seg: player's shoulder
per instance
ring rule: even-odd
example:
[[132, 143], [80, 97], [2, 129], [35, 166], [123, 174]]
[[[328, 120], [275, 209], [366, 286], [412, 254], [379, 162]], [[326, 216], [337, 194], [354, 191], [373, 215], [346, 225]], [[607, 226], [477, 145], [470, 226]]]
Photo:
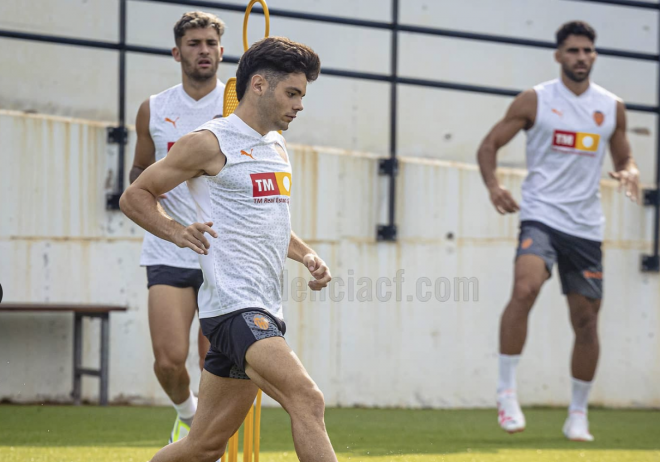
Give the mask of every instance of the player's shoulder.
[[591, 88], [594, 93], [600, 96], [615, 100], [621, 102], [622, 102], [622, 98], [621, 98], [612, 92], [599, 85], [592, 82], [590, 85]]
[[150, 100], [154, 101], [155, 100], [162, 100], [171, 97], [171, 96], [176, 94], [181, 91], [182, 85], [183, 84], [177, 84], [158, 93], [153, 95], [151, 95]]
[[536, 94], [549, 93], [554, 91], [559, 85], [559, 79], [552, 79], [538, 84], [532, 87], [530, 90], [534, 91]]

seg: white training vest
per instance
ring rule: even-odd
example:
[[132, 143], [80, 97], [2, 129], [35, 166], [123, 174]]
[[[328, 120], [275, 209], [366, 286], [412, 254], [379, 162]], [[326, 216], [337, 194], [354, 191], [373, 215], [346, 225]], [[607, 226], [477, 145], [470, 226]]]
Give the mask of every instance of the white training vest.
[[617, 97], [599, 86], [592, 83], [586, 92], [578, 97], [566, 87], [561, 80], [557, 79], [534, 87], [538, 100], [535, 124], [527, 133], [527, 164], [528, 174], [522, 186], [521, 220], [534, 220], [571, 235], [597, 241], [603, 241], [604, 218], [601, 207], [599, 190], [602, 166], [608, 142], [616, 127]]
[[213, 228], [218, 234], [218, 239], [210, 238], [209, 255], [198, 255], [205, 279], [198, 295], [199, 318], [214, 317], [245, 308], [263, 308], [281, 320], [283, 271], [287, 256], [291, 232], [289, 203], [291, 187], [291, 168], [284, 138], [275, 131], [262, 136], [234, 114], [226, 118], [213, 120], [202, 125], [197, 131], [208, 130], [216, 136], [221, 150], [226, 157], [226, 164], [217, 176], [202, 176], [188, 181], [190, 192], [196, 203], [199, 222], [213, 222]]
[[[218, 115], [222, 116], [223, 108], [224, 84], [218, 80], [216, 88], [197, 102], [188, 95], [180, 84], [150, 97], [150, 121], [149, 126], [150, 134], [155, 146], [155, 160], [159, 161], [165, 157], [171, 147], [177, 140]], [[164, 265], [182, 268], [199, 269], [199, 261], [195, 252], [187, 248], [180, 248], [174, 244], [146, 232], [144, 237], [140, 262], [140, 266]], [[196, 209], [186, 184], [182, 184], [165, 194], [166, 198], [159, 201], [166, 213], [185, 227], [196, 221]]]

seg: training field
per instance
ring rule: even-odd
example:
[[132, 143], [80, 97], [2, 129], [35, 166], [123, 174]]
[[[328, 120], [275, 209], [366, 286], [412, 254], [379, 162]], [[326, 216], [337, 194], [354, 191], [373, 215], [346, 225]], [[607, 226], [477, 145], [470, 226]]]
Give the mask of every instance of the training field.
[[[590, 410], [591, 429], [598, 440], [592, 444], [567, 442], [560, 433], [565, 414], [565, 409], [527, 409], [528, 428], [524, 433], [510, 436], [498, 429], [494, 410], [389, 410], [367, 409], [327, 409], [326, 422], [340, 461], [459, 462], [503, 461], [520, 462], [538, 461], [621, 462], [660, 461], [660, 411]], [[145, 462], [165, 443], [175, 414], [168, 408], [116, 407], [23, 406], [3, 405], [0, 409], [0, 462]], [[264, 409], [262, 418], [261, 461], [295, 462], [288, 417], [282, 409]]]

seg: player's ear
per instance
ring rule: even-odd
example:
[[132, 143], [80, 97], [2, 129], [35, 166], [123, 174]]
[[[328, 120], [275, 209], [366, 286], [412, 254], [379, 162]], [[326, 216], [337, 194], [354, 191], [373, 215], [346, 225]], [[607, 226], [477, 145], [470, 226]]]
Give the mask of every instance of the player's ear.
[[558, 49], [556, 49], [554, 54], [555, 60], [556, 62], [561, 64], [561, 55], [559, 47]]
[[256, 94], [260, 96], [264, 94], [268, 87], [268, 84], [266, 80], [261, 74], [256, 74], [252, 76], [251, 82], [251, 86], [253, 90]]
[[181, 62], [181, 55], [180, 51], [178, 47], [173, 47], [171, 52], [176, 62]]

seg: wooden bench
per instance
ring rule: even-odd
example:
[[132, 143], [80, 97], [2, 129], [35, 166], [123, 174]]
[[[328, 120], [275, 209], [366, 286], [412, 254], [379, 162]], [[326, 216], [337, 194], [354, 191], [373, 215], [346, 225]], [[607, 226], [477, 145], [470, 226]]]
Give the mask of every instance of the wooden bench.
[[[26, 312], [30, 313], [45, 312], [74, 312], [73, 377], [73, 387], [72, 396], [76, 405], [81, 405], [81, 384], [83, 375], [95, 376], [100, 378], [100, 384], [99, 401], [102, 406], [106, 406], [108, 402], [108, 390], [109, 378], [108, 374], [109, 364], [109, 314], [113, 311], [126, 311], [128, 307], [117, 306], [70, 304], [30, 303], [2, 303], [0, 307], [0, 312]], [[82, 367], [82, 321], [84, 317], [101, 319], [100, 342], [100, 369], [90, 369]]]

